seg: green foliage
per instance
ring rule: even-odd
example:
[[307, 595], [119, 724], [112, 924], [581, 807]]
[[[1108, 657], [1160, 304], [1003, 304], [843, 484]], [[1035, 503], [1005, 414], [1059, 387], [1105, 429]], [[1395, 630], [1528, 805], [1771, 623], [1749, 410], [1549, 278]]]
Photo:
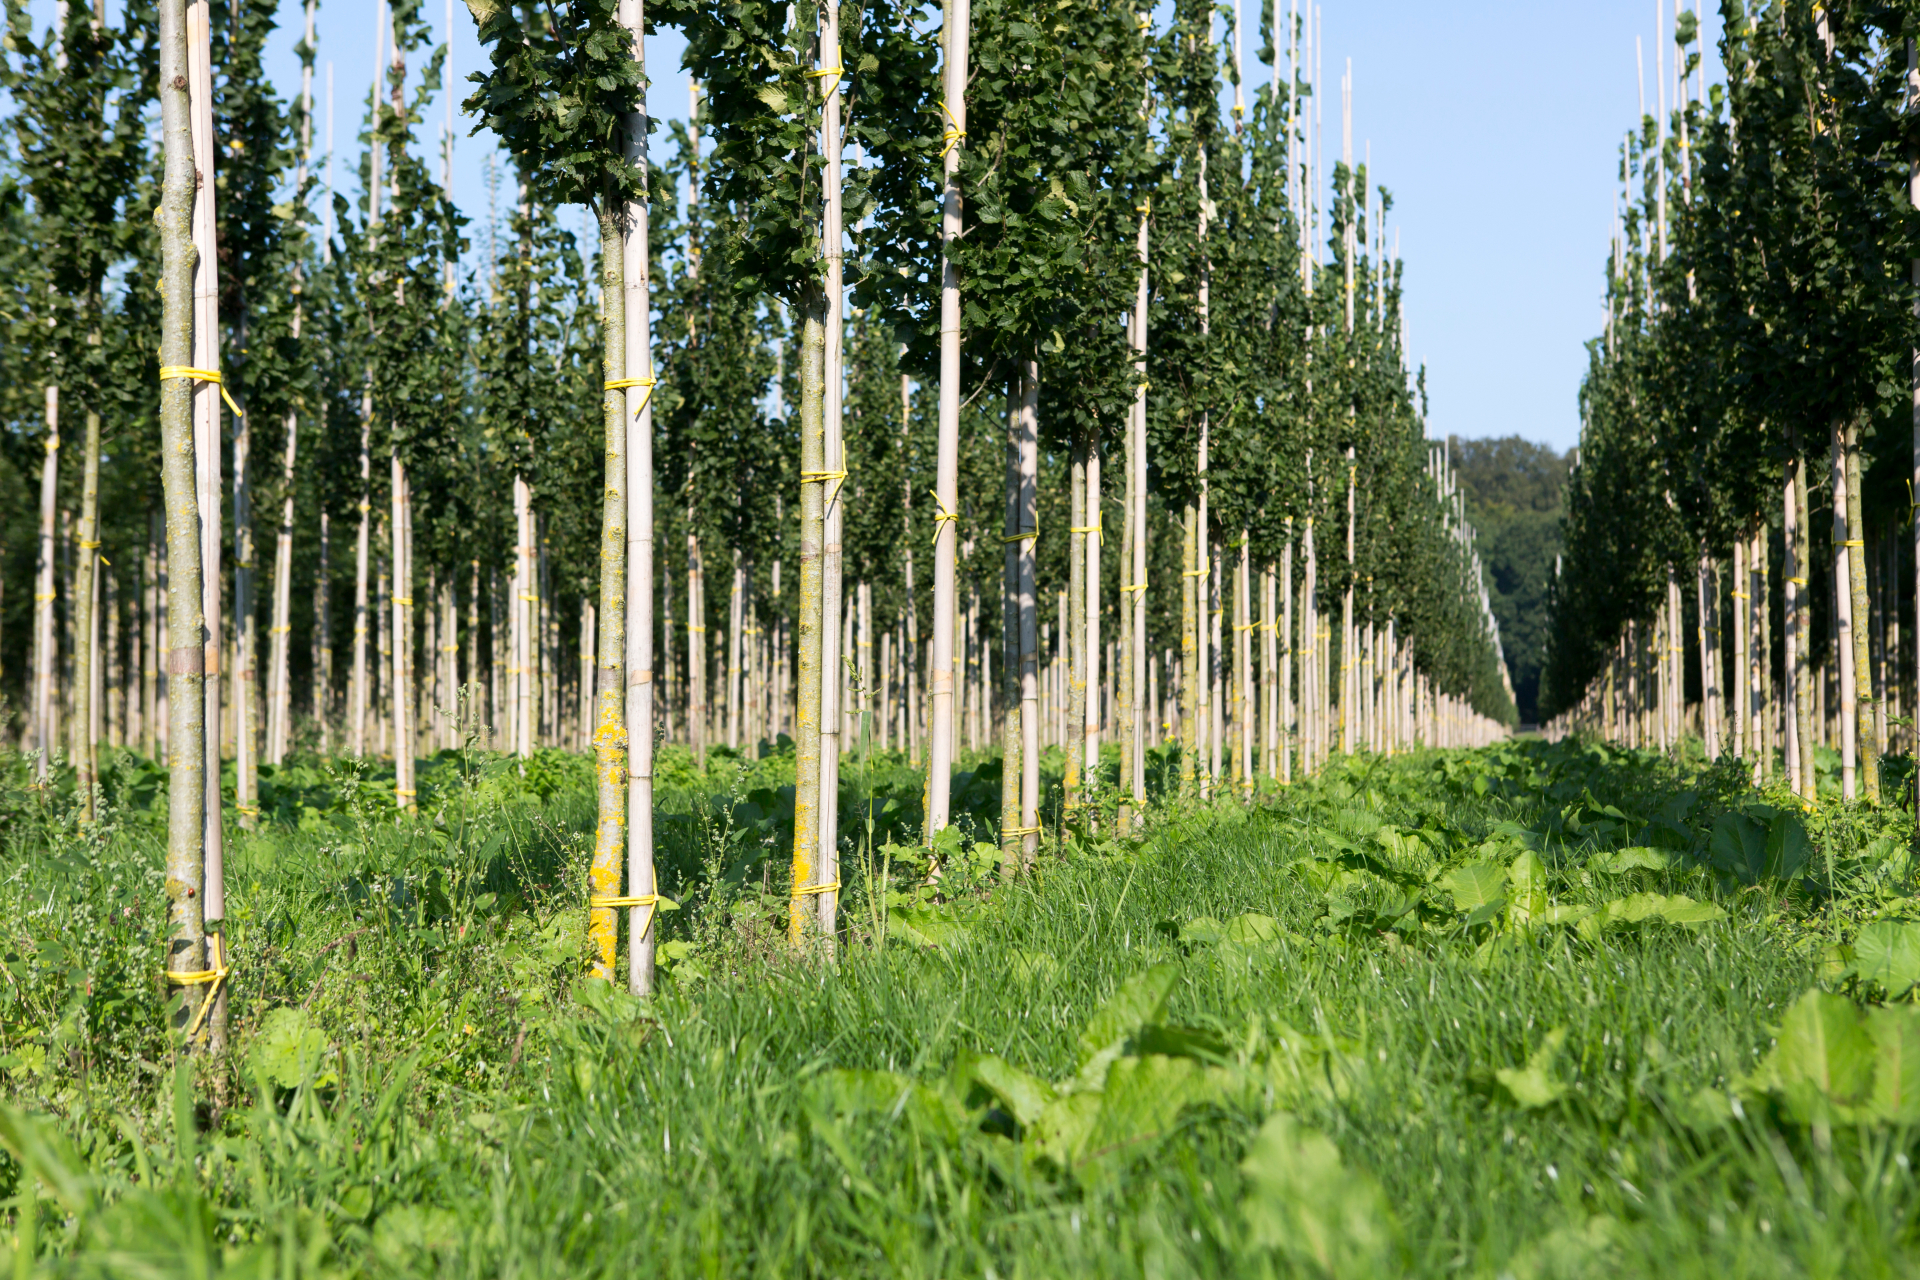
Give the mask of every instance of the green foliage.
[[[671, 1273], [751, 1271], [803, 1256], [840, 1274], [1139, 1272], [1145, 1247], [1170, 1271], [1227, 1275], [1494, 1272], [1554, 1274], [1543, 1258], [1638, 1272], [1685, 1257], [1730, 1274], [1757, 1256], [1858, 1271], [1896, 1267], [1912, 1185], [1876, 1174], [1912, 1151], [1914, 1006], [1871, 1002], [1896, 986], [1846, 974], [1817, 955], [1837, 935], [1877, 974], [1912, 886], [1882, 880], [1871, 844], [1887, 832], [1808, 823], [1815, 892], [1752, 891], [1711, 864], [1715, 828], [1728, 811], [1770, 824], [1741, 784], [1640, 753], [1536, 743], [1338, 766], [1254, 811], [1157, 812], [1145, 841], [1070, 844], [1017, 884], [987, 878], [895, 912], [920, 928], [944, 921], [940, 944], [868, 932], [853, 859], [848, 933], [832, 983], [793, 963], [778, 943], [780, 889], [728, 864], [767, 836], [780, 763], [662, 753], [664, 826], [684, 820], [691, 844], [668, 844], [663, 986], [647, 1004], [579, 978], [591, 794], [583, 776], [540, 800], [506, 759], [449, 754], [423, 773], [421, 815], [405, 824], [349, 795], [318, 830], [277, 823], [230, 839], [236, 1045], [224, 1109], [195, 1115], [192, 1076], [167, 1071], [162, 1017], [148, 997], [154, 837], [113, 801], [84, 845], [10, 765], [0, 987], [0, 1193], [42, 1188], [9, 1244], [77, 1272], [273, 1264], [277, 1271], [578, 1270], [643, 1248]], [[1473, 925], [1451, 899], [1468, 868], [1503, 909]]]
[[481, 120], [474, 131], [487, 127], [523, 167], [541, 204], [584, 204], [601, 211], [648, 199], [647, 174], [625, 150], [628, 114], [644, 110], [645, 74], [633, 55], [631, 36], [618, 25], [618, 0], [573, 0], [562, 6], [520, 5], [500, 0], [468, 0], [481, 43], [488, 46], [491, 69], [469, 76], [478, 87], [462, 106]]

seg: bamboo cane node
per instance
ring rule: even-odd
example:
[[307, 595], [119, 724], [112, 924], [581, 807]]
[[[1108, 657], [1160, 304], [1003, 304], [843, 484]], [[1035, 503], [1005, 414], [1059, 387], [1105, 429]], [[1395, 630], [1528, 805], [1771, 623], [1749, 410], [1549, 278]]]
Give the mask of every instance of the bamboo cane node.
[[793, 891], [793, 897], [814, 896], [829, 893], [838, 893], [841, 888], [841, 881], [837, 880], [828, 883], [797, 887]]

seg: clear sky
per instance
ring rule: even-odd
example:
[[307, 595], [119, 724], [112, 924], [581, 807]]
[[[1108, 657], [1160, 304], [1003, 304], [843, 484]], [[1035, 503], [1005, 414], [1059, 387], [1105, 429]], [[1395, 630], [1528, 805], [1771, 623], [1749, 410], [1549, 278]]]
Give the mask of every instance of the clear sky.
[[[1402, 0], [1334, 0], [1321, 6], [1320, 70], [1325, 83], [1324, 145], [1338, 155], [1340, 75], [1352, 61], [1356, 154], [1370, 152], [1374, 178], [1395, 195], [1389, 240], [1396, 234], [1405, 262], [1411, 355], [1427, 368], [1431, 435], [1520, 435], [1564, 449], [1578, 441], [1577, 388], [1585, 366], [1584, 342], [1600, 330], [1603, 270], [1614, 213], [1619, 142], [1640, 112], [1635, 40], [1642, 40], [1648, 110], [1657, 102], [1654, 28], [1660, 22], [1669, 85], [1673, 75], [1673, 0], [1588, 4], [1478, 0], [1446, 5]], [[332, 68], [334, 137], [342, 186], [350, 187], [373, 69], [375, 0], [323, 0], [319, 14], [315, 150], [326, 148], [327, 68]], [[684, 119], [689, 99], [678, 34], [664, 31], [649, 41], [650, 109], [658, 120]], [[493, 148], [486, 135], [466, 137], [472, 121], [456, 118], [455, 199], [476, 221], [486, 210], [483, 156]], [[298, 66], [291, 50], [303, 26], [301, 0], [282, 0], [283, 32], [267, 65], [286, 95], [298, 93]], [[451, 8], [453, 83], [461, 97], [484, 58], [463, 2]], [[1267, 83], [1267, 68], [1257, 65], [1258, 11], [1246, 8], [1248, 86]], [[425, 0], [437, 32], [448, 23], [447, 0]], [[1701, 14], [1708, 50], [1718, 32], [1716, 5]], [[51, 0], [33, 0], [37, 23], [51, 18]], [[444, 117], [444, 105], [430, 112], [436, 133]]]

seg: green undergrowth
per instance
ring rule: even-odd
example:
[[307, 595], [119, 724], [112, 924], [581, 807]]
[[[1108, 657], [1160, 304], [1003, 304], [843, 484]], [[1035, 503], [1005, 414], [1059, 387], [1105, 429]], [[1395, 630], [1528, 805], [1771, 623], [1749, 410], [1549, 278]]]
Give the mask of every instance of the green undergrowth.
[[0, 1253], [17, 1274], [536, 1275], [648, 1271], [664, 1275], [1907, 1275], [1916, 1268], [1912, 1161], [1920, 1118], [1920, 903], [1910, 896], [1911, 818], [1897, 811], [1799, 804], [1746, 786], [1738, 773], [1592, 745], [1533, 743], [1340, 764], [1315, 781], [1205, 808], [1163, 797], [1138, 840], [1080, 821], [1016, 880], [965, 830], [924, 853], [901, 817], [917, 773], [882, 760], [843, 799], [844, 931], [833, 955], [796, 959], [782, 943], [780, 759], [669, 761], [660, 787], [673, 820], [660, 992], [645, 1004], [580, 977], [590, 793], [576, 757], [527, 768], [455, 754], [419, 820], [402, 826], [315, 761], [311, 810], [232, 838], [233, 1047], [219, 1062], [171, 1055], [157, 989], [158, 844], [122, 802], [85, 836], [61, 820], [53, 794], [13, 792], [0, 891], [0, 1195], [10, 1197]]

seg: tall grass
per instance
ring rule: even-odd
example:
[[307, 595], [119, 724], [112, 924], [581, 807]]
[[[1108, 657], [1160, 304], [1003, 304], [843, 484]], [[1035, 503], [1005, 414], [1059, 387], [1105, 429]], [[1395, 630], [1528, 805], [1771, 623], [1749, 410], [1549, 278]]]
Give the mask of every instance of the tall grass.
[[[793, 959], [779, 942], [780, 759], [663, 767], [669, 837], [668, 979], [648, 1006], [580, 980], [590, 793], [555, 759], [523, 778], [507, 761], [454, 755], [424, 770], [422, 818], [405, 824], [354, 798], [375, 781], [314, 771], [292, 820], [235, 843], [236, 1055], [224, 1064], [171, 1057], [155, 985], [158, 844], [125, 804], [84, 837], [43, 796], [13, 791], [0, 909], [5, 928], [0, 1193], [13, 1196], [13, 1244], [63, 1273], [547, 1274], [786, 1275], [1909, 1274], [1913, 1266], [1912, 1136], [1880, 1126], [1815, 1135], [1758, 1105], [1712, 1121], [1700, 1099], [1729, 1096], [1768, 1051], [1784, 1008], [1817, 979], [1831, 940], [1904, 899], [1904, 819], [1854, 812], [1811, 824], [1831, 875], [1750, 886], [1714, 867], [1710, 834], [1724, 814], [1757, 806], [1735, 776], [1597, 748], [1534, 746], [1355, 763], [1242, 810], [1162, 803], [1144, 840], [1114, 841], [1092, 823], [1023, 879], [926, 894], [904, 843], [892, 884], [852, 884], [854, 932], [832, 967]], [[1537, 843], [1556, 904], [1596, 904], [1641, 891], [1716, 901], [1728, 918], [1708, 925], [1516, 929], [1454, 910], [1441, 873]], [[1048, 1155], [1047, 1126], [983, 1083], [981, 1054], [1105, 1107], [1088, 1045], [1111, 1032], [1120, 1058], [1211, 1089], [1067, 1160]], [[881, 842], [909, 838], [916, 774], [888, 761], [850, 774], [846, 831], [860, 835], [867, 793], [894, 803]], [[1628, 845], [1670, 849], [1668, 866], [1612, 871], [1605, 855]], [[1122, 1017], [1149, 974], [1170, 974], [1165, 1006]], [[884, 943], [866, 922], [890, 912], [904, 922]], [[1537, 1068], [1544, 1102], [1516, 1075]]]

